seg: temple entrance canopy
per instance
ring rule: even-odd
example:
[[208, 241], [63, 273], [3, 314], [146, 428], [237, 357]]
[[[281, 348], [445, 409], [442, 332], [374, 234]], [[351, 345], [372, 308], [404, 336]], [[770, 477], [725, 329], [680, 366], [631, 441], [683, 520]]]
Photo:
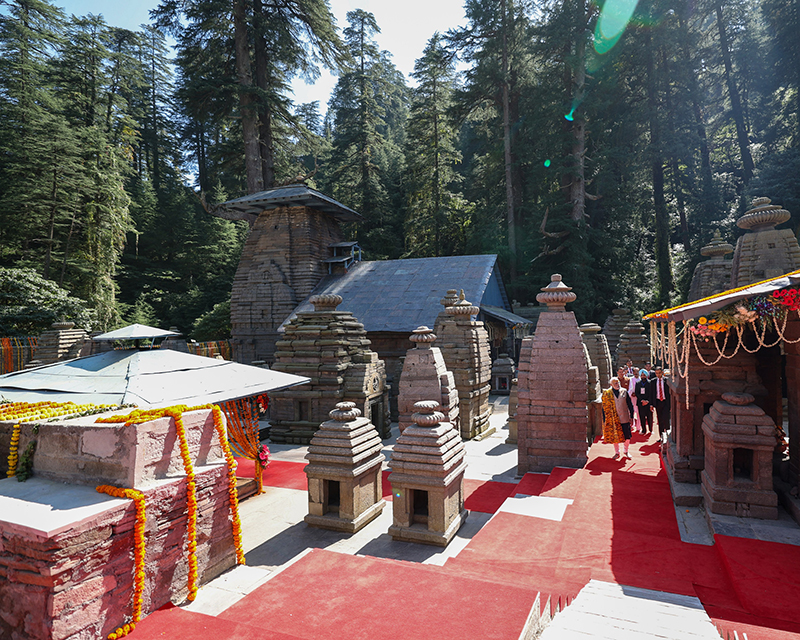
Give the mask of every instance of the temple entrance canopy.
[[[795, 498], [800, 487], [800, 270], [734, 289], [649, 315], [653, 356], [671, 370], [672, 404], [672, 431], [666, 449], [667, 467], [676, 482], [707, 484], [710, 461], [715, 460], [715, 437], [709, 438], [702, 425], [710, 413], [719, 423], [720, 407], [730, 415], [765, 413], [775, 425], [774, 471], [789, 485], [788, 493]], [[745, 411], [730, 409], [722, 397], [727, 394], [742, 394], [753, 397], [752, 408]], [[737, 469], [735, 460], [725, 473], [733, 486]], [[762, 432], [762, 419], [751, 421], [754, 437]], [[785, 409], [788, 414], [788, 434], [783, 431]], [[712, 474], [719, 479], [720, 469], [714, 469]], [[738, 459], [747, 453], [737, 451]]]

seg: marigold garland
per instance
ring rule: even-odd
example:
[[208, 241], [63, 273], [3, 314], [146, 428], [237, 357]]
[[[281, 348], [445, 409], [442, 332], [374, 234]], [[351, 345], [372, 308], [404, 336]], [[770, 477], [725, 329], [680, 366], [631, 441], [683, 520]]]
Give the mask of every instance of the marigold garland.
[[236, 478], [235, 474], [236, 466], [226, 435], [225, 426], [223, 422], [223, 413], [219, 406], [215, 405], [210, 405], [212, 412], [214, 424], [225, 456], [228, 467], [230, 507], [233, 525], [233, 535], [237, 559], [237, 564], [245, 565], [245, 559], [242, 545], [241, 532], [241, 523], [238, 512], [238, 494], [236, 486]]
[[144, 494], [138, 490], [118, 488], [110, 485], [101, 485], [96, 487], [96, 491], [118, 498], [126, 498], [134, 501], [136, 513], [136, 520], [134, 528], [134, 591], [132, 605], [132, 622], [118, 628], [108, 636], [108, 640], [117, 640], [126, 636], [135, 629], [136, 624], [140, 621], [142, 608], [145, 577], [145, 527], [146, 521], [145, 498]]
[[233, 535], [238, 564], [245, 564], [241, 535], [241, 523], [238, 511], [238, 496], [235, 477], [236, 463], [229, 446], [221, 409], [216, 405], [209, 404], [193, 407], [187, 407], [183, 405], [161, 409], [143, 410], [135, 410], [127, 415], [120, 415], [98, 418], [97, 423], [123, 423], [128, 426], [164, 417], [172, 417], [175, 421], [180, 443], [181, 453], [187, 475], [187, 486], [189, 510], [188, 535], [189, 561], [190, 565], [189, 578], [189, 599], [193, 600], [196, 594], [197, 565], [196, 554], [196, 486], [181, 413], [211, 408], [214, 423], [225, 457], [228, 469], [230, 508], [232, 520]]
[[41, 401], [36, 403], [20, 402], [13, 402], [0, 405], [0, 421], [12, 421], [27, 422], [52, 418], [97, 412], [118, 405], [99, 405], [90, 403], [78, 405], [72, 402], [63, 402]]
[[15, 476], [18, 462], [18, 450], [20, 435], [21, 423], [17, 423], [13, 428], [10, 442], [10, 446], [8, 458], [8, 464], [7, 477], [11, 477]]
[[[726, 291], [722, 293], [717, 293], [700, 299], [685, 303], [666, 309], [649, 314], [643, 317], [642, 320], [666, 320], [669, 314], [677, 310], [703, 302], [719, 298], [723, 293], [726, 295], [739, 292], [749, 288], [768, 283], [778, 279], [773, 277], [761, 281], [749, 284]], [[788, 273], [781, 277], [796, 275], [800, 274], [800, 270], [796, 270]]]

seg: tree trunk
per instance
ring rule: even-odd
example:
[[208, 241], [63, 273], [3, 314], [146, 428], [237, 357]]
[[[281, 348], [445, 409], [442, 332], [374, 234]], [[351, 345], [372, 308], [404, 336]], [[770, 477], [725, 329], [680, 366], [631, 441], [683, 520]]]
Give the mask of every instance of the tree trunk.
[[[260, 140], [259, 150], [261, 162], [263, 185], [265, 189], [273, 188], [275, 181], [274, 156], [274, 144], [272, 122], [272, 115], [270, 106], [262, 99], [260, 103], [259, 114], [259, 128]], [[270, 83], [269, 55], [266, 44], [264, 26], [264, 9], [262, 0], [255, 0], [254, 4], [256, 32], [254, 49], [256, 72], [256, 85], [265, 94], [269, 91]]]
[[658, 294], [659, 303], [664, 306], [668, 306], [670, 294], [674, 287], [673, 277], [671, 267], [669, 219], [664, 194], [664, 171], [658, 117], [658, 104], [656, 86], [655, 68], [652, 41], [648, 32], [645, 39], [647, 74], [647, 96], [651, 149], [651, 162], [655, 219], [655, 256], [657, 272]]
[[[699, 144], [701, 167], [703, 221], [707, 223], [716, 217], [715, 196], [709, 146], [700, 101], [702, 96], [698, 82], [695, 68], [690, 68], [687, 76], [687, 80], [695, 123], [695, 129]], [[680, 42], [684, 61], [688, 62], [692, 59], [690, 50], [689, 33], [684, 16], [686, 12], [685, 3], [677, 10], [681, 32]]]
[[239, 85], [239, 102], [244, 142], [245, 164], [248, 194], [256, 193], [264, 189], [264, 183], [261, 169], [258, 133], [256, 124], [257, 118], [256, 107], [252, 89], [252, 81], [250, 65], [250, 53], [248, 43], [245, 0], [233, 0], [233, 16], [237, 81]]
[[[680, 222], [681, 236], [685, 251], [687, 255], [691, 255], [690, 237], [682, 184], [683, 182], [683, 175], [680, 169], [678, 159], [673, 146], [670, 155], [670, 166], [673, 182], [673, 187], [677, 203]], [[669, 131], [674, 133], [676, 131], [675, 124], [675, 117], [669, 79], [671, 77], [668, 60], [666, 53], [662, 48], [661, 55], [661, 59], [665, 77], [668, 79], [665, 83], [665, 100]]]
[[746, 186], [752, 177], [754, 170], [754, 164], [749, 149], [748, 135], [744, 120], [744, 115], [738, 90], [734, 79], [729, 45], [722, 12], [722, 7], [720, 1], [716, 0], [715, 9], [720, 40], [720, 46], [725, 68], [725, 75], [731, 103], [731, 108], [737, 132], [737, 139], [740, 150], [743, 168], [743, 182]]
[[586, 12], [584, 0], [580, 0], [578, 4], [580, 12], [578, 16], [575, 48], [576, 54], [576, 66], [574, 76], [574, 89], [572, 130], [573, 140], [571, 152], [572, 162], [572, 179], [570, 185], [569, 198], [571, 206], [570, 220], [577, 223], [583, 220], [585, 209], [585, 120], [580, 116], [576, 116], [575, 113], [582, 102], [586, 76], [585, 61], [585, 51], [586, 43], [585, 28]]
[[504, 156], [508, 241], [508, 245], [510, 253], [510, 277], [512, 281], [517, 278], [516, 229], [514, 202], [514, 188], [512, 178], [511, 142], [509, 110], [508, 46], [507, 37], [507, 7], [506, 0], [501, 0], [502, 22], [502, 100], [503, 122]]
[[49, 275], [51, 260], [52, 248], [54, 241], [54, 231], [57, 206], [58, 179], [57, 172], [57, 168], [54, 167], [52, 176], [51, 203], [48, 227], [48, 235], [43, 271], [43, 277], [49, 280]]

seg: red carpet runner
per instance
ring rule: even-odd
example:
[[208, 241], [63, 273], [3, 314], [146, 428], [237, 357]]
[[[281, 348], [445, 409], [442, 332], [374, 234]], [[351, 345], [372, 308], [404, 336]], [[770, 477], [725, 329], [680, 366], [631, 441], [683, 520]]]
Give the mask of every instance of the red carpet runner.
[[[135, 640], [166, 637], [201, 638], [351, 639], [452, 638], [517, 638], [538, 592], [569, 600], [592, 578], [627, 585], [699, 597], [711, 618], [725, 631], [747, 632], [749, 640], [800, 640], [800, 547], [720, 536], [713, 547], [682, 543], [658, 445], [636, 435], [631, 451], [633, 460], [612, 460], [613, 447], [594, 444], [588, 463], [583, 470], [556, 469], [550, 474], [527, 474], [518, 485], [474, 480], [465, 481], [466, 508], [494, 514], [506, 498], [516, 493], [574, 500], [560, 522], [502, 512], [495, 515], [456, 557], [440, 567], [314, 550], [214, 619], [176, 609], [160, 611], [146, 619], [131, 637]], [[274, 461], [264, 474], [265, 485], [305, 490], [304, 464]], [[389, 500], [392, 494], [384, 475], [384, 493]]]

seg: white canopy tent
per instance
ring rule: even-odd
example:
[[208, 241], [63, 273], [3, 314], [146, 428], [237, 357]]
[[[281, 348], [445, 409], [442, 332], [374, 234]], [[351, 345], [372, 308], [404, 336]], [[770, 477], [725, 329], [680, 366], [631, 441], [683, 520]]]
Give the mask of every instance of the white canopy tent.
[[[11, 373], [0, 376], [0, 397], [11, 401], [34, 402], [46, 400], [65, 402], [105, 404], [134, 404], [140, 407], [163, 407], [181, 404], [192, 405], [222, 402], [261, 394], [309, 382], [308, 378], [247, 365], [164, 349], [142, 350], [116, 350]], [[120, 339], [136, 339], [128, 336]]]

